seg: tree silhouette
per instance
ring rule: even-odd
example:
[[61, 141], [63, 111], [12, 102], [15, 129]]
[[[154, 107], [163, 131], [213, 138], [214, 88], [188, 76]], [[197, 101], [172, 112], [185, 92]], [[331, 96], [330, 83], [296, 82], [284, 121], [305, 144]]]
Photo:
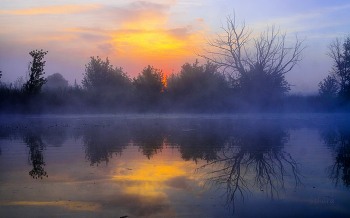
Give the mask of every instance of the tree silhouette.
[[205, 109], [219, 107], [223, 99], [228, 90], [228, 84], [225, 79], [224, 75], [217, 71], [217, 65], [214, 64], [208, 61], [205, 65], [199, 65], [198, 59], [192, 65], [188, 63], [184, 64], [181, 68], [181, 71], [177, 74], [172, 74], [167, 80], [167, 88], [168, 94], [172, 97], [171, 101], [180, 104], [184, 104], [188, 107]]
[[44, 69], [44, 68], [46, 61], [43, 61], [44, 56], [49, 52], [47, 50], [46, 52], [41, 49], [40, 51], [38, 50], [34, 50], [29, 53], [32, 57], [33, 61], [29, 63], [28, 70], [28, 75], [29, 79], [28, 80], [23, 86], [25, 92], [31, 94], [35, 94], [40, 92], [43, 85], [45, 84], [46, 80], [43, 76], [45, 74]]
[[136, 90], [136, 99], [141, 109], [144, 109], [152, 107], [157, 107], [161, 99], [161, 93], [165, 91], [165, 85], [164, 76], [161, 70], [155, 68], [150, 66], [144, 68], [142, 72], [135, 78], [133, 80], [133, 84]]
[[143, 92], [158, 93], [165, 90], [164, 89], [165, 85], [164, 80], [164, 76], [161, 70], [154, 68], [149, 65], [148, 67], [144, 68], [142, 72], [136, 78], [135, 77], [133, 82], [136, 89]]
[[58, 87], [64, 88], [68, 87], [68, 81], [59, 73], [54, 73], [46, 78], [46, 82], [44, 86], [44, 87], [53, 88], [60, 88]]
[[332, 76], [329, 75], [323, 80], [324, 81], [319, 83], [319, 95], [324, 98], [328, 99], [332, 99], [336, 98], [338, 91], [338, 84], [336, 79]]
[[283, 146], [289, 139], [289, 134], [278, 125], [274, 126], [258, 124], [259, 126], [254, 125], [240, 126], [232, 136], [225, 148], [218, 154], [218, 158], [199, 168], [201, 170], [206, 168], [213, 169], [206, 174], [207, 178], [207, 185], [214, 186], [225, 190], [226, 200], [226, 204], [228, 208], [232, 207], [234, 213], [234, 206], [237, 192], [239, 193], [242, 200], [244, 200], [244, 194], [248, 192], [252, 188], [258, 188], [266, 193], [267, 196], [273, 198], [279, 195], [279, 191], [284, 189], [285, 178], [288, 174], [287, 168], [290, 168], [290, 171], [294, 178], [295, 184], [297, 187], [300, 182], [300, 176], [298, 164], [291, 156], [291, 155], [283, 150]]
[[86, 65], [84, 77], [82, 81], [83, 87], [90, 91], [100, 92], [105, 94], [113, 92], [122, 93], [129, 91], [131, 83], [129, 76], [125, 73], [124, 73], [122, 68], [113, 68], [113, 65], [110, 65], [109, 59], [106, 57], [106, 61], [102, 61], [97, 55], [97, 58], [91, 57], [90, 62]]
[[319, 88], [318, 93], [319, 91], [319, 96], [322, 100], [324, 105], [324, 108], [328, 108], [330, 109], [335, 107], [339, 88], [338, 83], [334, 76], [331, 76], [329, 75], [323, 80], [324, 81], [319, 83]]
[[167, 143], [172, 146], [178, 148], [181, 154], [182, 159], [186, 161], [190, 161], [191, 160], [197, 163], [200, 159], [209, 162], [217, 160], [219, 151], [221, 151], [225, 145], [230, 136], [229, 134], [231, 127], [216, 121], [198, 120], [194, 120], [182, 121], [181, 125], [177, 124], [171, 124], [172, 128], [169, 132], [165, 133], [171, 135], [167, 137]]
[[329, 50], [327, 54], [328, 56], [332, 58], [334, 63], [333, 62], [332, 72], [330, 72], [334, 75], [338, 82], [340, 87], [339, 88], [339, 95], [340, 97], [345, 99], [346, 100], [350, 98], [350, 36], [349, 36], [345, 38], [343, 42], [338, 38], [329, 45]]
[[28, 160], [34, 168], [29, 172], [29, 175], [33, 178], [39, 178], [48, 177], [47, 173], [44, 169], [43, 166], [45, 166], [44, 158], [43, 157], [43, 153], [42, 153], [45, 147], [44, 142], [43, 144], [41, 137], [38, 135], [28, 133], [24, 138], [24, 141], [27, 145], [29, 148], [29, 156]]
[[156, 128], [154, 127], [148, 128], [144, 126], [139, 126], [142, 128], [137, 128], [133, 130], [134, 135], [133, 139], [133, 143], [134, 145], [139, 147], [139, 149], [142, 153], [144, 155], [149, 159], [151, 159], [157, 153], [162, 151], [165, 140], [164, 132], [161, 128], [157, 127]]
[[86, 158], [90, 161], [90, 165], [98, 165], [104, 162], [108, 164], [110, 158], [112, 158], [114, 154], [121, 155], [123, 150], [124, 150], [131, 139], [128, 133], [128, 129], [122, 128], [124, 129], [115, 129], [110, 127], [106, 127], [102, 125], [89, 125], [84, 129], [83, 136], [83, 141], [85, 149], [85, 154]]
[[209, 39], [207, 43], [209, 47], [204, 49], [203, 53], [199, 53], [198, 55], [218, 65], [229, 78], [233, 87], [236, 91], [244, 94], [244, 98], [254, 101], [263, 99], [266, 100], [277, 98], [282, 96], [290, 90], [289, 83], [285, 80], [285, 74], [292, 70], [294, 66], [302, 60], [302, 52], [305, 47], [302, 40], [296, 39], [294, 45], [287, 45], [286, 33], [282, 33], [273, 26], [260, 34], [260, 36], [254, 38], [251, 36], [252, 31], [246, 28], [244, 21], [240, 28], [236, 23], [235, 15], [226, 17], [226, 25], [220, 26], [224, 31], [223, 35], [217, 34], [216, 38]]
[[341, 123], [336, 126], [330, 126], [326, 129], [322, 130], [320, 134], [323, 139], [326, 146], [331, 148], [335, 153], [334, 163], [329, 169], [329, 177], [337, 186], [342, 181], [344, 186], [348, 188], [350, 187], [350, 131], [350, 127], [348, 123]]

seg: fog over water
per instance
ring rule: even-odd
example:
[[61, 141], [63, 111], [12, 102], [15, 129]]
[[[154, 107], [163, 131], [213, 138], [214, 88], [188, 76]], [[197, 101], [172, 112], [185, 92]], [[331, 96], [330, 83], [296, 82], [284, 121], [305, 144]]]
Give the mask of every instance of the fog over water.
[[348, 198], [349, 190], [349, 146], [350, 136], [349, 125], [350, 117], [346, 114], [253, 114], [221, 115], [163, 114], [109, 115], [49, 115], [1, 116], [0, 129], [0, 212], [8, 217], [21, 217], [28, 214], [32, 217], [48, 216], [93, 217], [207, 217], [348, 217], [350, 202]]

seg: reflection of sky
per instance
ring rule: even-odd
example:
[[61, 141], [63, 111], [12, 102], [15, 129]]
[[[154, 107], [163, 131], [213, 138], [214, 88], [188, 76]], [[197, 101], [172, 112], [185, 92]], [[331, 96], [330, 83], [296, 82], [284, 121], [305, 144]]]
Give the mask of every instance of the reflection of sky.
[[0, 64], [3, 75], [2, 81], [12, 82], [17, 78], [25, 75], [26, 67], [30, 58], [28, 54], [30, 50], [37, 49], [48, 50], [46, 71], [48, 75], [58, 72], [64, 75], [72, 84], [74, 79], [81, 80], [85, 65], [91, 56], [109, 57], [113, 65], [122, 67], [133, 77], [148, 65], [163, 69], [166, 74], [178, 71], [184, 62], [193, 62], [197, 58], [193, 51], [200, 50], [200, 46], [204, 44], [204, 38], [215, 33], [221, 33], [220, 22], [225, 20], [225, 16], [235, 11], [238, 20], [243, 20], [258, 33], [266, 29], [268, 25], [274, 24], [289, 34], [288, 40], [293, 38], [295, 32], [302, 38], [306, 37], [309, 47], [305, 52], [305, 58], [298, 68], [287, 74], [287, 78], [290, 83], [295, 84], [294, 91], [301, 92], [313, 92], [317, 90], [317, 85], [328, 73], [332, 63], [325, 54], [327, 50], [327, 45], [336, 37], [342, 37], [349, 32], [349, 2], [345, 0], [328, 1], [276, 0], [261, 1], [255, 0], [223, 0], [217, 1], [211, 0], [199, 1], [171, 0], [161, 1], [157, 0], [143, 1], [111, 1], [107, 0], [101, 1], [92, 0], [86, 1], [75, 0], [71, 1], [39, 1], [35, 0], [25, 1], [14, 0], [0, 2], [0, 52]]
[[[33, 212], [33, 216], [52, 214], [73, 214], [79, 217], [86, 217], [87, 212], [102, 217], [117, 217], [128, 215], [132, 217], [175, 217], [179, 216], [200, 217], [204, 214], [208, 217], [231, 217], [232, 205], [226, 205], [225, 189], [217, 190], [217, 186], [208, 186], [206, 173], [224, 166], [223, 164], [199, 170], [195, 170], [207, 162], [200, 160], [197, 164], [193, 161], [183, 161], [178, 147], [172, 148], [164, 146], [161, 150], [148, 159], [137, 145], [129, 144], [121, 154], [115, 154], [106, 162], [91, 166], [85, 155], [83, 140], [74, 137], [66, 139], [60, 146], [49, 146], [42, 150], [45, 164], [44, 168], [49, 177], [41, 179], [32, 179], [28, 174], [32, 167], [28, 165], [28, 147], [19, 139], [1, 138], [0, 143], [2, 153], [0, 157], [0, 214], [10, 213], [20, 217], [29, 211]], [[288, 130], [289, 138], [283, 149], [300, 164], [301, 180], [302, 184], [296, 188], [290, 169], [287, 164], [284, 188], [277, 186], [278, 194], [272, 201], [267, 191], [253, 185], [254, 174], [251, 170], [244, 178], [250, 182], [249, 191], [245, 194], [243, 203], [237, 193], [235, 204], [235, 217], [281, 217], [287, 215], [294, 216], [314, 216], [327, 217], [337, 213], [346, 215], [348, 211], [349, 201], [347, 197], [349, 192], [342, 187], [335, 188], [333, 183], [329, 180], [327, 169], [334, 161], [331, 150], [325, 146], [319, 135], [318, 128], [305, 127]], [[333, 199], [335, 204], [310, 203], [318, 199], [323, 200]]]
[[[97, 211], [102, 213], [106, 211], [119, 209], [120, 216], [128, 214], [133, 216], [170, 217], [176, 216], [177, 212], [170, 206], [174, 204], [167, 196], [173, 192], [184, 195], [197, 195], [203, 189], [200, 181], [193, 176], [193, 172], [196, 167], [195, 162], [183, 162], [177, 150], [165, 149], [150, 160], [139, 152], [133, 145], [124, 151], [122, 156], [114, 157], [109, 161], [108, 165], [101, 164], [97, 167], [90, 166], [84, 159], [84, 154], [81, 150], [81, 142], [73, 142], [69, 139], [61, 148], [51, 147], [44, 151], [45, 170], [49, 173], [49, 177], [39, 181], [20, 176], [27, 175], [31, 166], [22, 167], [27, 163], [21, 163], [21, 168], [14, 168], [12, 172], [6, 173], [7, 178], [2, 180], [0, 204], [9, 208], [13, 206], [22, 206], [54, 208], [60, 208], [64, 211]], [[9, 143], [9, 147], [5, 145], [1, 149], [14, 148], [23, 149], [23, 144]], [[26, 154], [22, 152], [22, 156], [17, 157], [21, 160], [26, 159]], [[0, 172], [4, 175], [7, 170], [2, 168]], [[3, 152], [6, 158], [1, 160], [6, 160], [7, 152]], [[1, 166], [6, 165], [1, 162]]]

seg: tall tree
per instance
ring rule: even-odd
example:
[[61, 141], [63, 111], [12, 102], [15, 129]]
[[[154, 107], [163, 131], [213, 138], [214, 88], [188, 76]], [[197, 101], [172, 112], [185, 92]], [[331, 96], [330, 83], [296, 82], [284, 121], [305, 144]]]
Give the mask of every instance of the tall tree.
[[346, 99], [350, 99], [350, 36], [348, 36], [343, 41], [338, 38], [333, 41], [328, 47], [329, 51], [328, 51], [327, 55], [333, 59], [333, 65], [332, 69], [331, 74], [333, 74], [337, 80], [339, 84], [339, 96]]
[[133, 84], [136, 90], [136, 99], [139, 105], [141, 110], [149, 109], [151, 108], [155, 109], [159, 109], [159, 105], [161, 98], [162, 94], [165, 90], [165, 83], [164, 76], [161, 70], [157, 69], [152, 66], [147, 66], [149, 67], [144, 68], [142, 72], [135, 78], [133, 80]]
[[40, 50], [34, 50], [29, 53], [32, 57], [33, 61], [29, 63], [28, 70], [28, 76], [29, 78], [27, 82], [23, 85], [24, 91], [30, 94], [35, 94], [40, 92], [43, 85], [45, 84], [46, 80], [43, 76], [45, 74], [44, 69], [44, 68], [46, 61], [43, 61], [44, 56], [49, 52], [47, 51], [43, 51], [42, 49]]
[[303, 41], [296, 37], [295, 42], [291, 45], [287, 45], [286, 34], [276, 30], [274, 26], [261, 33], [258, 37], [252, 37], [252, 30], [246, 28], [244, 21], [240, 27], [236, 23], [235, 15], [226, 17], [226, 25], [220, 26], [224, 31], [223, 35], [217, 34], [216, 37], [212, 38], [207, 41], [208, 47], [204, 49], [203, 53], [199, 53], [198, 55], [218, 65], [229, 78], [233, 87], [247, 97], [251, 97], [261, 99], [269, 99], [274, 96], [282, 96], [290, 90], [290, 86], [285, 79], [285, 74], [292, 70], [294, 66], [302, 60], [302, 52], [305, 48]]

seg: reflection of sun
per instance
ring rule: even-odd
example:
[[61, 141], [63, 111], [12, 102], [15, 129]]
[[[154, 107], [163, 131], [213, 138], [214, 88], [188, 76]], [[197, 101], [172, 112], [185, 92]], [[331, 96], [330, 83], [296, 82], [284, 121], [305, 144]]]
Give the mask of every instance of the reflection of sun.
[[163, 182], [173, 177], [182, 176], [186, 175], [185, 169], [180, 168], [186, 164], [185, 162], [181, 163], [176, 163], [173, 165], [164, 165], [164, 161], [163, 163], [158, 163], [154, 166], [150, 166], [150, 164], [144, 163], [140, 164], [136, 170], [132, 170], [126, 171], [126, 175], [118, 175], [114, 176], [114, 179], [118, 179], [134, 181], [146, 181], [159, 182]]
[[161, 196], [166, 197], [164, 190], [166, 187], [165, 182], [168, 180], [176, 177], [185, 176], [193, 180], [193, 178], [188, 177], [189, 173], [193, 168], [194, 163], [190, 162], [176, 161], [165, 161], [159, 160], [153, 163], [155, 164], [145, 163], [139, 163], [134, 169], [121, 171], [118, 175], [114, 175], [112, 179], [117, 181], [123, 187], [124, 193], [131, 194], [135, 194], [145, 196]]

